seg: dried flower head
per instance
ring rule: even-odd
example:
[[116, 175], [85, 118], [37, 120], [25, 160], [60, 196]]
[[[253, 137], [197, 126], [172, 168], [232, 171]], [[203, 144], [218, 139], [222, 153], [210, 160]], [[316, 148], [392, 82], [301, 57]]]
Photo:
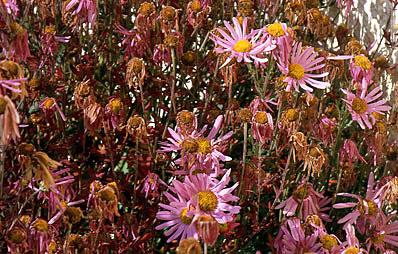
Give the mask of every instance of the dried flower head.
[[308, 168], [309, 172], [313, 172], [311, 174], [315, 172], [318, 176], [321, 171], [322, 167], [326, 160], [326, 155], [323, 151], [321, 147], [318, 145], [313, 145], [308, 148], [307, 153], [306, 153], [304, 158], [305, 158], [304, 170]]
[[65, 223], [70, 224], [75, 224], [80, 222], [83, 216], [83, 213], [80, 207], [72, 207], [68, 206], [65, 210], [63, 214], [63, 218]]
[[144, 119], [140, 116], [138, 115], [134, 115], [134, 116], [129, 118], [127, 122], [126, 129], [129, 134], [133, 136], [138, 136], [136, 137], [140, 138], [144, 137], [148, 135], [146, 128], [146, 124]]
[[250, 109], [246, 108], [244, 108], [238, 111], [238, 121], [240, 122], [247, 123], [251, 122], [253, 115], [253, 114]]
[[135, 57], [130, 60], [127, 65], [126, 75], [126, 79], [129, 85], [129, 89], [132, 86], [136, 87], [138, 82], [142, 83], [145, 76], [145, 65], [144, 61], [140, 58]]
[[253, 10], [254, 4], [252, 0], [239, 0], [238, 5], [238, 9], [239, 13], [240, 13], [247, 17], [252, 15], [253, 14]]
[[39, 87], [40, 89], [41, 83], [40, 79], [39, 79], [35, 77], [33, 78], [29, 81], [29, 87], [34, 90], [38, 89]]
[[176, 11], [174, 7], [170, 6], [164, 6], [161, 11], [160, 14], [164, 22], [169, 23], [170, 23], [174, 21], [176, 17]]
[[147, 17], [148, 16], [151, 14], [155, 11], [155, 5], [151, 2], [145, 2], [143, 3], [142, 3], [138, 11], [138, 13], [142, 15]]
[[185, 65], [189, 66], [193, 66], [196, 62], [198, 58], [197, 54], [192, 51], [188, 51], [184, 53], [182, 57], [182, 61]]
[[168, 47], [173, 48], [178, 48], [179, 46], [179, 38], [176, 34], [170, 33], [166, 36], [165, 41], [165, 43]]
[[24, 143], [22, 143], [18, 146], [18, 150], [20, 154], [27, 156], [31, 156], [35, 151], [35, 149], [34, 145], [31, 145], [33, 144], [22, 142]]
[[38, 231], [43, 232], [47, 232], [49, 230], [49, 226], [48, 222], [43, 219], [36, 219], [32, 224], [31, 226], [37, 230]]
[[182, 240], [176, 250], [177, 254], [201, 254], [202, 252], [202, 250], [199, 241], [194, 238], [190, 238]]
[[194, 0], [189, 2], [187, 8], [191, 10], [193, 14], [200, 13], [198, 12], [202, 11], [202, 7], [200, 1], [198, 0]]
[[62, 165], [62, 164], [56, 161], [51, 159], [46, 153], [42, 152], [35, 152], [32, 157], [34, 163], [33, 171], [35, 174], [35, 179], [38, 181], [42, 180], [47, 188], [51, 188], [50, 187], [51, 184], [54, 188], [55, 186], [55, 182], [50, 170]]
[[25, 230], [21, 227], [16, 226], [8, 232], [7, 236], [7, 240], [11, 242], [13, 244], [20, 245], [18, 244], [23, 244], [27, 239], [27, 234]]

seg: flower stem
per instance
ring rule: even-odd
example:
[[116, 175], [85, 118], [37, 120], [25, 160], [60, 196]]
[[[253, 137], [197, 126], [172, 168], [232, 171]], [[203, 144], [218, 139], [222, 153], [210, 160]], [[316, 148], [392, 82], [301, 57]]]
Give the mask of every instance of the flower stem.
[[260, 187], [261, 175], [262, 153], [262, 144], [259, 144], [258, 153], [258, 161], [257, 184], [257, 204], [256, 202], [257, 208], [257, 212], [256, 217], [257, 223], [259, 220], [259, 216], [260, 210], [259, 212], [260, 206], [261, 189]]
[[242, 185], [245, 173], [246, 160], [247, 148], [247, 140], [248, 128], [248, 124], [246, 121], [244, 124], [244, 141], [243, 146], [242, 163], [242, 168], [239, 187], [238, 193], [238, 197], [242, 197], [241, 196]]
[[174, 113], [178, 112], [176, 110], [175, 98], [175, 94], [176, 76], [176, 61], [175, 52], [174, 48], [171, 49], [172, 63], [172, 79], [171, 96], [171, 100], [173, 113]]

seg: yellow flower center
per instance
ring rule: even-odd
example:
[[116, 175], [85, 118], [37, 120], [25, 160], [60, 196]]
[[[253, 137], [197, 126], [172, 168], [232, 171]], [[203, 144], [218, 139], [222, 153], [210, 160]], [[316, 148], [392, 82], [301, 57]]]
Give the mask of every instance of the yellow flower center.
[[54, 103], [54, 100], [52, 99], [47, 99], [44, 104], [44, 106], [46, 109], [50, 109]]
[[268, 117], [266, 113], [264, 112], [256, 112], [255, 116], [254, 117], [255, 122], [260, 124], [264, 124], [268, 122]]
[[48, 247], [48, 253], [51, 254], [52, 254], [56, 253], [58, 247], [55, 241], [53, 241], [55, 240], [51, 241]]
[[281, 24], [279, 23], [273, 23], [275, 24], [271, 24], [267, 27], [267, 31], [271, 36], [276, 37], [280, 37], [286, 34]]
[[368, 58], [364, 56], [359, 55], [354, 58], [354, 64], [358, 66], [364, 70], [369, 70], [371, 67], [371, 63]]
[[182, 150], [189, 153], [193, 153], [197, 152], [199, 148], [199, 144], [194, 139], [190, 138], [186, 139], [182, 142]]
[[228, 224], [226, 223], [218, 223], [219, 229], [221, 231], [227, 231], [228, 229]]
[[45, 32], [46, 34], [50, 34], [55, 35], [56, 32], [54, 26], [53, 26], [49, 25], [51, 26], [46, 26], [45, 28]]
[[237, 17], [237, 20], [240, 25], [242, 25], [243, 21], [243, 17]]
[[384, 119], [384, 115], [381, 114], [377, 112], [372, 112], [372, 114], [375, 118], [376, 120], [380, 120], [379, 121]]
[[8, 234], [8, 238], [15, 244], [20, 244], [26, 241], [26, 233], [21, 229], [14, 229]]
[[386, 133], [386, 127], [384, 123], [380, 122], [378, 122], [377, 124], [376, 122], [377, 129], [378, 129], [380, 133]]
[[345, 254], [357, 254], [359, 253], [359, 249], [355, 247], [350, 247], [345, 250]]
[[234, 50], [237, 52], [249, 52], [251, 50], [252, 46], [252, 45], [249, 41], [245, 40], [239, 40], [234, 46]]
[[188, 212], [187, 207], [185, 207], [181, 210], [180, 214], [180, 218], [183, 223], [187, 225], [190, 225], [193, 219], [193, 216], [189, 217], [186, 216], [186, 215]]
[[18, 37], [23, 37], [24, 35], [24, 30], [21, 25], [15, 22], [16, 23], [11, 24], [11, 28], [14, 33], [15, 31]]
[[384, 235], [382, 232], [381, 234], [377, 234], [371, 237], [372, 242], [375, 244], [382, 244], [384, 240]]
[[206, 211], [207, 212], [212, 211], [217, 208], [217, 206], [218, 202], [217, 197], [212, 191], [208, 190], [204, 191], [202, 191], [198, 192], [199, 202], [199, 206], [202, 211]]
[[356, 113], [361, 114], [365, 113], [367, 109], [367, 104], [365, 100], [359, 98], [355, 98], [352, 102], [352, 108]]
[[300, 187], [293, 192], [293, 197], [298, 200], [302, 200], [308, 197], [309, 193], [309, 192], [308, 188], [304, 185]]
[[33, 223], [33, 227], [37, 230], [43, 232], [47, 232], [49, 228], [49, 227], [48, 223], [44, 220], [42, 219], [41, 219], [37, 220], [37, 221]]
[[20, 221], [25, 224], [26, 224], [30, 223], [31, 219], [29, 215], [24, 215], [20, 217]]
[[115, 114], [119, 112], [121, 108], [121, 101], [119, 99], [115, 99], [111, 101], [110, 104], [110, 109], [114, 114], [115, 112]]
[[289, 71], [288, 76], [289, 76], [295, 79], [299, 80], [303, 78], [304, 76], [304, 69], [302, 65], [293, 63], [289, 65]]
[[299, 116], [298, 111], [295, 109], [288, 109], [286, 113], [286, 117], [290, 123], [291, 122], [292, 122], [297, 120]]
[[[369, 217], [373, 216], [377, 213], [378, 209], [376, 204], [373, 201], [369, 200], [362, 200], [358, 205], [358, 209], [360, 213]], [[365, 207], [365, 203], [367, 204]]]
[[334, 246], [338, 246], [336, 245], [338, 244], [336, 238], [330, 235], [325, 235], [320, 238], [320, 242], [322, 243], [322, 247], [330, 251], [331, 251]]
[[211, 145], [209, 140], [205, 138], [200, 138], [197, 142], [199, 147], [198, 150], [198, 152], [203, 154], [207, 154], [211, 152]]
[[189, 6], [191, 10], [193, 13], [197, 13], [201, 11], [202, 7], [201, 6], [200, 1], [196, 0], [194, 0], [190, 2]]

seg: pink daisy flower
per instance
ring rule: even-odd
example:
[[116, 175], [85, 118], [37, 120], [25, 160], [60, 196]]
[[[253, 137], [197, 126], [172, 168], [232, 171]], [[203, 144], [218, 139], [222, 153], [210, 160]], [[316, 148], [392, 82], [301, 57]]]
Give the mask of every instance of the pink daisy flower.
[[350, 224], [349, 223], [345, 229], [346, 233], [346, 241], [341, 244], [342, 248], [343, 248], [341, 254], [355, 254], [353, 253], [360, 254], [364, 254], [368, 252], [360, 247], [360, 245], [359, 241], [356, 236], [355, 231], [355, 227], [352, 225]]
[[367, 57], [362, 54], [357, 56], [353, 59], [353, 60], [350, 65], [350, 69], [351, 75], [353, 78], [355, 82], [360, 83], [365, 79], [367, 83], [371, 82], [374, 70], [374, 68], [373, 64]]
[[359, 96], [354, 94], [347, 90], [341, 89], [347, 95], [347, 99], [342, 99], [348, 104], [348, 108], [351, 113], [353, 120], [357, 121], [361, 128], [365, 130], [365, 124], [370, 130], [375, 123], [375, 118], [372, 113], [375, 112], [384, 115], [384, 111], [388, 111], [392, 108], [386, 104], [386, 99], [377, 100], [382, 96], [382, 90], [378, 87], [374, 88], [371, 92], [367, 93], [367, 83], [363, 79], [361, 93]]
[[[275, 209], [279, 209], [283, 208], [283, 214], [287, 216], [293, 216], [296, 212], [297, 208], [300, 207], [301, 209], [298, 214], [298, 218], [304, 219], [309, 215], [318, 215], [320, 211], [320, 207], [319, 206], [318, 201], [322, 199], [323, 201], [324, 196], [314, 190], [311, 183], [303, 182], [297, 186], [296, 190], [293, 192], [292, 196], [275, 207]], [[326, 217], [319, 215], [319, 217], [327, 218]]]
[[346, 139], [344, 142], [339, 154], [340, 154], [340, 165], [343, 165], [345, 161], [348, 161], [350, 167], [352, 167], [352, 162], [356, 162], [359, 160], [360, 160], [366, 164], [368, 164], [367, 163], [361, 155], [360, 155], [356, 145], [352, 140]]
[[77, 15], [75, 16], [79, 19], [80, 23], [84, 23], [87, 20], [90, 24], [94, 24], [96, 22], [97, 14], [97, 5], [96, 0], [71, 0], [67, 5], [65, 9], [67, 12], [76, 6], [78, 7], [73, 11], [72, 15]]
[[[185, 199], [178, 195], [178, 199], [173, 196], [168, 192], [164, 192], [164, 194], [170, 202], [169, 205], [160, 203], [159, 206], [167, 210], [168, 211], [159, 211], [156, 216], [157, 219], [167, 221], [159, 225], [154, 229], [161, 230], [165, 228], [169, 228], [165, 233], [166, 236], [170, 236], [166, 242], [169, 242], [180, 237], [180, 241], [187, 238], [194, 238], [198, 239], [198, 236], [195, 227], [192, 222], [194, 217], [193, 215], [188, 215], [189, 202]], [[174, 187], [170, 189], [175, 190]]]
[[298, 43], [296, 42], [294, 46], [292, 51], [292, 55], [289, 61], [280, 57], [279, 60], [278, 66], [280, 70], [283, 74], [287, 76], [283, 81], [287, 83], [286, 91], [290, 91], [293, 86], [298, 93], [299, 90], [298, 85], [303, 89], [308, 92], [312, 92], [314, 87], [320, 89], [324, 89], [330, 87], [330, 83], [317, 80], [313, 78], [324, 78], [330, 74], [327, 72], [319, 74], [313, 74], [309, 73], [309, 72], [321, 69], [326, 65], [324, 64], [317, 65], [325, 59], [322, 57], [317, 57], [318, 53], [311, 47], [304, 49], [302, 47], [302, 42]]
[[285, 254], [308, 253], [317, 253], [322, 244], [317, 242], [318, 238], [318, 234], [316, 233], [306, 236], [299, 219], [295, 218], [287, 220], [281, 227], [278, 235], [275, 240], [274, 246], [278, 251], [277, 253]]
[[[376, 215], [379, 213], [381, 205], [381, 199], [379, 198], [381, 191], [374, 189], [374, 175], [372, 171], [369, 176], [369, 177], [366, 195], [364, 199], [358, 195], [349, 193], [339, 193], [336, 195], [355, 198], [359, 201], [355, 202], [339, 203], [333, 205], [333, 207], [338, 209], [343, 208], [351, 208], [356, 207], [353, 211], [349, 213], [338, 221], [339, 224], [346, 223], [344, 228], [351, 224], [356, 224], [358, 229], [361, 234], [363, 234], [365, 230], [365, 225], [367, 220], [370, 220], [371, 224], [373, 224], [376, 218]], [[358, 217], [359, 219], [357, 223]]]
[[196, 209], [188, 212], [187, 216], [200, 215], [205, 215], [213, 217], [218, 223], [226, 223], [233, 220], [233, 214], [238, 214], [240, 210], [240, 206], [232, 206], [226, 202], [234, 202], [240, 199], [232, 194], [232, 193], [238, 185], [236, 182], [232, 187], [225, 188], [228, 183], [229, 183], [231, 170], [228, 170], [224, 175], [220, 181], [217, 180], [205, 174], [199, 174], [190, 176], [186, 176], [183, 183], [177, 180], [172, 181], [176, 191], [176, 192], [184, 198], [189, 199], [191, 203]]
[[394, 221], [390, 223], [389, 222], [396, 214], [394, 213], [386, 217], [382, 212], [381, 214], [381, 223], [377, 223], [372, 235], [366, 239], [367, 245], [367, 249], [369, 252], [372, 245], [377, 250], [385, 251], [389, 246], [396, 246], [392, 248], [398, 248], [398, 236], [395, 234], [398, 233], [398, 221]]
[[219, 46], [215, 49], [217, 53], [229, 53], [231, 54], [227, 59], [223, 65], [223, 66], [227, 64], [234, 58], [236, 58], [238, 63], [243, 61], [246, 63], [254, 62], [257, 66], [258, 63], [264, 63], [268, 61], [268, 59], [259, 57], [261, 54], [269, 52], [273, 50], [276, 46], [271, 44], [271, 38], [267, 39], [264, 41], [259, 39], [261, 34], [261, 30], [254, 31], [252, 30], [250, 34], [246, 34], [247, 30], [247, 18], [243, 18], [242, 27], [234, 16], [233, 20], [234, 28], [225, 20], [224, 23], [228, 30], [230, 35], [221, 29], [218, 28], [217, 31], [225, 38], [221, 38], [213, 34], [212, 40]]
[[[274, 23], [268, 25], [261, 30], [264, 34], [264, 39], [266, 40], [270, 38], [272, 43], [272, 44], [276, 45], [278, 50], [281, 57], [287, 61], [289, 56], [290, 56], [291, 51], [293, 42], [293, 34], [292, 29], [287, 27], [286, 23]], [[274, 56], [276, 56], [275, 51], [273, 51]]]

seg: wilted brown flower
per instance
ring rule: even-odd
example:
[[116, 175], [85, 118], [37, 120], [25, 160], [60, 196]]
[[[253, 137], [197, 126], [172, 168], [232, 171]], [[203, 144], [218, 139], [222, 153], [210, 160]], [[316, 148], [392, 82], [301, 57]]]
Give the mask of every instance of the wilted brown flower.
[[305, 171], [308, 167], [309, 172], [313, 172], [311, 174], [315, 172], [318, 176], [321, 171], [322, 167], [326, 160], [326, 155], [323, 151], [321, 147], [318, 145], [311, 145], [304, 156], [305, 159], [304, 168]]
[[194, 0], [189, 2], [187, 8], [188, 8], [195, 14], [201, 11], [202, 9], [202, 7], [199, 0]]
[[178, 113], [176, 118], [177, 124], [178, 127], [183, 131], [188, 133], [189, 134], [193, 131], [195, 127], [195, 123], [196, 119], [194, 114], [191, 112], [187, 110], [183, 110]]
[[112, 221], [114, 216], [120, 216], [117, 205], [118, 205], [118, 190], [115, 182], [112, 183], [107, 184], [109, 185], [104, 186], [96, 193], [95, 194], [96, 197], [95, 202], [97, 208], [98, 208], [102, 211], [102, 215], [106, 218]]
[[70, 250], [81, 250], [85, 247], [83, 246], [84, 242], [82, 236], [81, 236], [77, 234], [71, 234], [69, 237], [68, 242], [68, 246]]
[[386, 57], [382, 56], [375, 58], [374, 61], [374, 67], [377, 68], [383, 69], [387, 69], [389, 65], [387, 60]]
[[[358, 55], [364, 52], [363, 46], [360, 43], [360, 42], [355, 39], [352, 38], [347, 44], [345, 48], [345, 53], [349, 55]], [[365, 53], [366, 55], [366, 52]]]
[[22, 227], [16, 226], [8, 232], [7, 236], [7, 240], [13, 244], [17, 245], [22, 244], [27, 241], [27, 234], [25, 230]]
[[165, 44], [170, 48], [178, 48], [179, 46], [179, 38], [176, 34], [170, 33], [166, 36], [165, 40]]
[[26, 156], [30, 156], [35, 152], [35, 148], [32, 144], [23, 142], [23, 143], [20, 144], [18, 148], [19, 153]]
[[83, 217], [83, 213], [81, 209], [78, 207], [71, 207], [67, 206], [63, 214], [63, 217], [64, 223], [71, 224], [75, 224], [80, 222], [82, 217]]
[[254, 4], [252, 0], [239, 0], [238, 5], [238, 11], [245, 16], [249, 16], [253, 14], [253, 8]]
[[9, 141], [12, 137], [15, 143], [19, 137], [20, 137], [18, 125], [20, 122], [20, 118], [14, 104], [8, 96], [6, 96], [0, 95], [0, 118], [3, 125], [2, 127], [2, 131], [1, 135], [2, 139], [2, 144], [7, 145]]
[[146, 125], [145, 120], [140, 116], [136, 115], [134, 116], [129, 118], [127, 122], [126, 129], [129, 134], [133, 136], [137, 136], [139, 138], [146, 137], [148, 134], [146, 129]]
[[39, 87], [40, 89], [41, 83], [40, 79], [39, 79], [35, 77], [33, 78], [29, 81], [29, 87], [34, 90], [38, 89]]
[[85, 82], [81, 82], [78, 86], [77, 85], [74, 91], [74, 97], [76, 106], [82, 109], [84, 109], [86, 104], [85, 101], [87, 97], [90, 93], [91, 89], [88, 83], [90, 82], [88, 81], [83, 81]]
[[130, 89], [133, 85], [136, 89], [139, 83], [139, 82], [143, 83], [145, 76], [145, 65], [143, 60], [135, 57], [130, 60], [127, 65], [126, 75], [126, 79], [129, 85]]
[[197, 54], [192, 51], [188, 51], [184, 53], [182, 57], [182, 61], [185, 65], [189, 66], [193, 66], [195, 63], [197, 59]]
[[170, 6], [164, 6], [162, 9], [160, 14], [164, 22], [169, 23], [175, 21], [176, 15], [176, 11], [174, 7]]
[[217, 221], [216, 221], [212, 218], [208, 216], [203, 215], [199, 215], [193, 222], [195, 226], [195, 228], [198, 234], [204, 243], [208, 244], [211, 246], [213, 246], [217, 239], [219, 235], [219, 227]]
[[296, 156], [293, 157], [295, 161], [297, 155], [297, 159], [299, 160], [303, 160], [307, 152], [307, 139], [305, 135], [301, 132], [294, 132], [290, 137], [290, 142], [293, 142], [293, 145], [295, 149]]
[[138, 13], [144, 16], [148, 16], [154, 12], [155, 10], [155, 5], [153, 3], [145, 2], [143, 3], [142, 3], [138, 11]]
[[241, 122], [246, 123], [250, 123], [252, 120], [253, 114], [250, 109], [246, 108], [242, 108], [244, 109], [239, 110], [238, 115], [238, 121]]
[[33, 163], [34, 161], [33, 167], [33, 171], [35, 174], [35, 179], [38, 181], [42, 180], [47, 188], [50, 188], [50, 185], [55, 186], [54, 178], [53, 177], [50, 170], [57, 167], [62, 165], [62, 164], [58, 162], [51, 159], [46, 153], [42, 152], [37, 152], [32, 155]]
[[190, 238], [182, 240], [176, 250], [177, 254], [201, 254], [202, 252], [202, 250], [199, 241], [194, 238]]
[[[2, 60], [4, 61], [0, 61], [0, 80], [6, 80], [23, 79], [24, 77], [24, 72], [21, 66], [18, 64], [12, 61], [6, 60]], [[15, 97], [20, 96], [22, 100], [27, 96], [27, 91], [25, 85], [25, 81], [21, 81], [19, 86], [11, 85], [10, 86], [14, 88], [22, 91], [19, 93], [12, 91], [12, 99], [17, 98]], [[19, 28], [23, 31], [22, 27]]]

